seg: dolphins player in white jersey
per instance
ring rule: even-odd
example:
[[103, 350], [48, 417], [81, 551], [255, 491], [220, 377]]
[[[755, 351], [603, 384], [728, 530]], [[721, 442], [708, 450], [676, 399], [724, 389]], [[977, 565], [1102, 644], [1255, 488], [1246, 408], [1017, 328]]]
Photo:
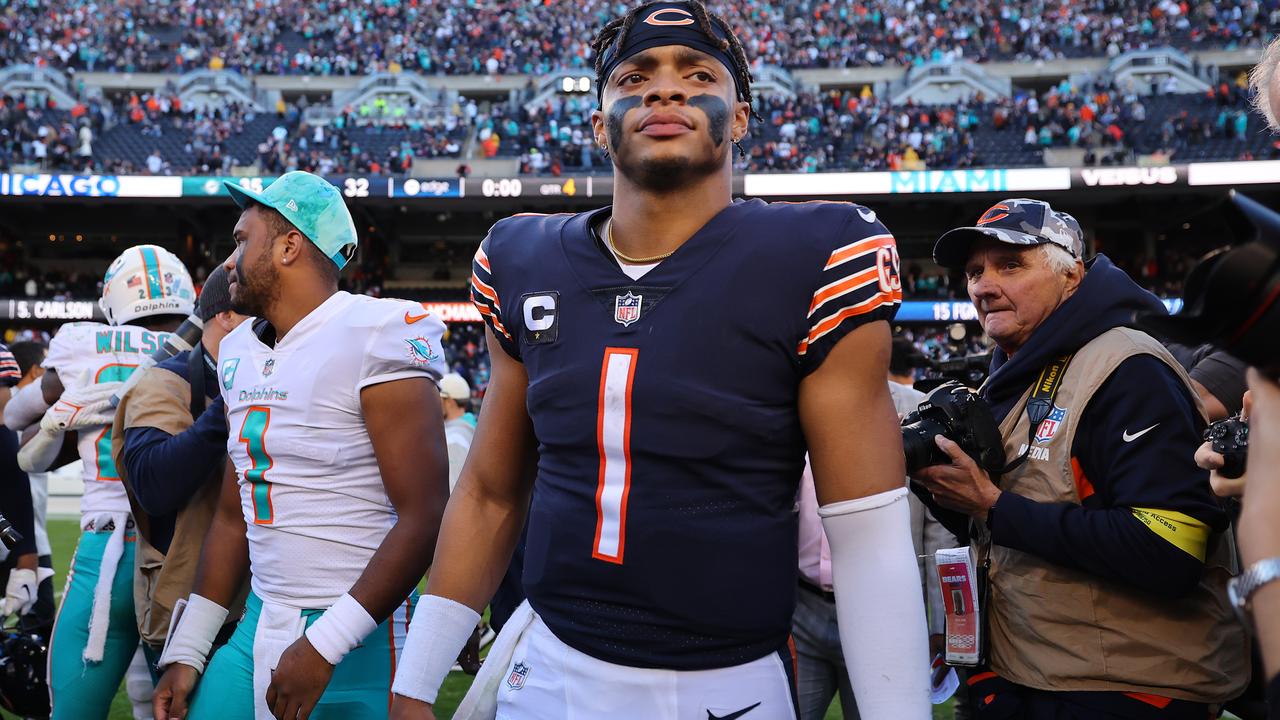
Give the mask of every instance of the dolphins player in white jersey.
[[169, 335], [193, 309], [195, 294], [189, 273], [177, 256], [155, 245], [139, 245], [126, 250], [107, 268], [100, 305], [109, 323], [71, 323], [63, 325], [50, 344], [42, 377], [19, 393], [5, 409], [6, 424], [17, 430], [40, 421], [18, 455], [24, 471], [47, 471], [60, 455], [69, 460], [75, 456], [62, 450], [76, 450], [83, 463], [84, 493], [81, 502], [81, 534], [50, 642], [49, 679], [53, 718], [104, 719], [140, 642], [133, 602], [133, 574], [136, 535], [127, 497], [111, 455], [111, 421], [114, 414], [106, 400], [143, 360], [159, 349]]
[[[220, 344], [218, 375], [228, 414], [230, 472], [224, 480], [222, 498], [205, 542], [192, 594], [174, 618], [161, 664], [166, 670], [155, 694], [156, 719], [237, 720], [253, 718], [386, 718], [390, 702], [390, 685], [412, 608], [414, 588], [430, 562], [447, 495], [447, 457], [437, 382], [447, 370], [441, 349], [442, 321], [415, 303], [338, 292], [339, 271], [354, 254], [358, 236], [338, 189], [313, 174], [291, 171], [257, 194], [227, 184], [242, 213], [234, 231], [236, 248], [226, 262], [233, 308], [258, 319], [242, 324]], [[230, 641], [206, 659], [247, 568], [251, 576], [246, 611]]]

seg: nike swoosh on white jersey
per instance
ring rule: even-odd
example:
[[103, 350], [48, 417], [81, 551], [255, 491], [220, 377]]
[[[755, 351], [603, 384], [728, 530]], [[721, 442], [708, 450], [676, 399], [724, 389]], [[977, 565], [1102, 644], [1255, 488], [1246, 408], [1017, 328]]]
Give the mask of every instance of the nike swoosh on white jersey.
[[1158, 423], [1136, 433], [1130, 434], [1126, 429], [1122, 435], [1124, 442], [1128, 443], [1134, 441], [1159, 425]]
[[875, 211], [862, 208], [858, 208], [857, 210], [862, 219], [868, 223], [874, 223], [877, 218]]

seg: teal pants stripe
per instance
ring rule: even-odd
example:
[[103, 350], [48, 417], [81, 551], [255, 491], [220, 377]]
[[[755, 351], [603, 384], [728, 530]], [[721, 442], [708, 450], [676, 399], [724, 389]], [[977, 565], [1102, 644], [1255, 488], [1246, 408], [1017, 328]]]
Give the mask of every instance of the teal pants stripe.
[[[403, 608], [382, 624], [358, 647], [349, 653], [335, 669], [331, 680], [310, 717], [314, 720], [381, 720], [388, 717], [391, 685], [398, 651], [402, 647], [415, 596]], [[251, 592], [246, 601], [245, 613], [228, 643], [216, 651], [194, 693], [187, 720], [254, 720], [253, 673], [253, 643], [262, 604], [261, 599]], [[303, 612], [308, 627], [323, 614], [324, 610], [307, 610]]]
[[106, 720], [113, 698], [120, 687], [139, 642], [133, 599], [133, 573], [135, 553], [134, 530], [128, 530], [126, 536], [125, 548], [113, 579], [109, 624], [103, 661], [89, 664], [82, 657], [88, 639], [94, 592], [100, 574], [99, 569], [111, 532], [83, 532], [74, 555], [61, 605], [56, 619], [49, 650], [49, 682], [53, 708], [52, 720]]

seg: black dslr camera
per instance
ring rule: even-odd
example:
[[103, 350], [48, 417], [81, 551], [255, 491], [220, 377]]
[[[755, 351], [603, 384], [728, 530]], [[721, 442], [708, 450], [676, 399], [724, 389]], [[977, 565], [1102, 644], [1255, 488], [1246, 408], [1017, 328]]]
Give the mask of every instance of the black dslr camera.
[[986, 402], [971, 389], [955, 381], [949, 381], [935, 388], [917, 408], [902, 420], [902, 435], [908, 475], [928, 466], [950, 464], [951, 460], [936, 444], [934, 437], [941, 434], [956, 443], [982, 468], [995, 476], [1003, 469], [1005, 462], [1003, 443], [998, 426]]
[[1261, 371], [1273, 379], [1280, 379], [1280, 282], [1280, 215], [1232, 189], [1222, 214], [1229, 236], [1248, 240], [1234, 247], [1223, 248], [1205, 257], [1188, 275], [1184, 291], [1185, 305], [1179, 314], [1171, 317], [1157, 315], [1138, 318], [1140, 327], [1162, 337], [1191, 345], [1209, 342]]
[[1248, 447], [1249, 424], [1237, 415], [1211, 424], [1204, 433], [1204, 440], [1209, 442], [1213, 451], [1222, 455], [1225, 463], [1217, 472], [1222, 476], [1233, 480], [1240, 477], [1245, 473]]

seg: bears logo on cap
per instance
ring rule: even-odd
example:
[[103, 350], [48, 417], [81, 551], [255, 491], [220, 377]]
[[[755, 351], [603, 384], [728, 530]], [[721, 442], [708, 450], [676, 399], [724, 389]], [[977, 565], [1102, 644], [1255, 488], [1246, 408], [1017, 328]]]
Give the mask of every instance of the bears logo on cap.
[[1002, 203], [990, 207], [977, 222], [977, 226], [985, 225], [1008, 217], [1008, 206]]
[[[663, 8], [652, 13], [643, 21], [647, 24], [657, 26], [678, 26], [691, 25], [696, 22], [690, 12], [676, 8]], [[680, 17], [674, 20], [664, 19], [661, 16], [672, 14], [673, 13]]]

